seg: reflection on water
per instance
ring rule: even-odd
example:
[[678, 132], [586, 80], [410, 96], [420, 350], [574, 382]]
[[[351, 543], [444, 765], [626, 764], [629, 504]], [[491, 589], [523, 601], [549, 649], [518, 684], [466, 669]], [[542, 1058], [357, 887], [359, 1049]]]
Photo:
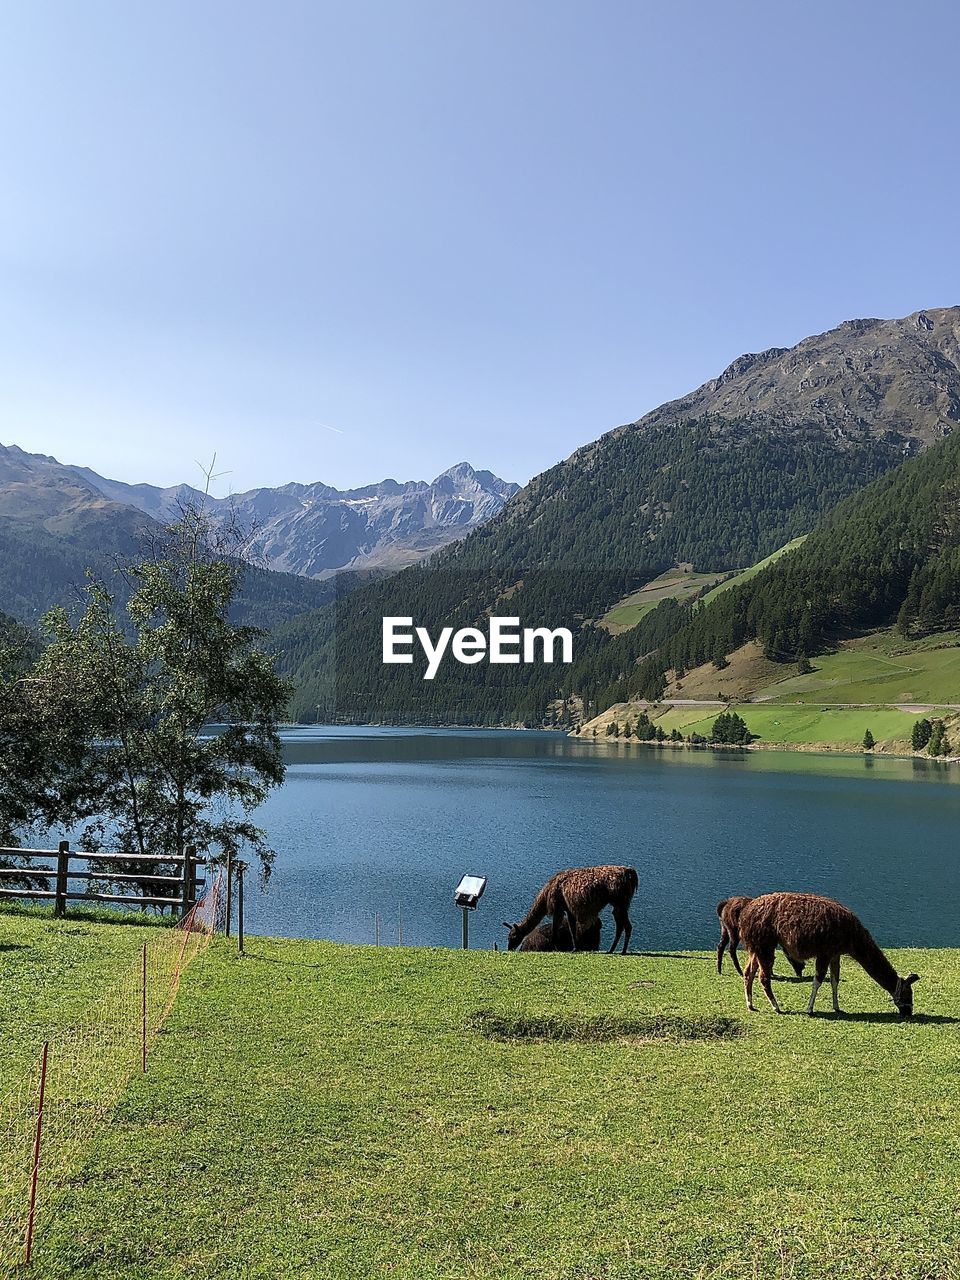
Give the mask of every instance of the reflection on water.
[[789, 888], [825, 892], [852, 905], [885, 945], [957, 945], [960, 890], [955, 840], [960, 812], [960, 770], [935, 761], [785, 752], [685, 751], [588, 743], [537, 732], [319, 728], [285, 733], [288, 779], [259, 815], [278, 851], [277, 870], [266, 893], [251, 893], [247, 927], [255, 932], [373, 942], [375, 913], [380, 913], [382, 941], [396, 941], [401, 918], [405, 943], [458, 945], [460, 924], [451, 893], [462, 872], [488, 875], [488, 890], [470, 925], [475, 946], [503, 945], [502, 920], [520, 916], [547, 875], [562, 866], [607, 862], [631, 863], [640, 873], [633, 946], [642, 950], [712, 946], [716, 936], [715, 902], [726, 895]]

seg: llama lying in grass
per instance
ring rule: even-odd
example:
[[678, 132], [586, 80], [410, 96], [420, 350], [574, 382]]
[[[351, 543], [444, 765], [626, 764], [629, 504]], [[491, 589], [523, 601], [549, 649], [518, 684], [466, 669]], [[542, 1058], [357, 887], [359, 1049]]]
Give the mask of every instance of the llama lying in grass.
[[[517, 949], [524, 952], [574, 952], [574, 940], [568, 923], [565, 919], [559, 927], [551, 920], [543, 923], [526, 935]], [[601, 922], [598, 918], [593, 925], [588, 927], [577, 942], [576, 950], [597, 952], [600, 948], [601, 930]]]
[[[720, 902], [716, 909], [720, 921], [721, 931], [720, 941], [717, 950], [717, 972], [722, 973], [723, 954], [728, 949], [733, 964], [738, 974], [744, 975], [737, 954], [737, 947], [740, 940], [740, 916], [743, 909], [753, 899], [743, 896], [735, 896]], [[787, 957], [798, 979], [803, 976], [805, 962], [795, 960], [788, 953]]]
[[913, 1014], [913, 984], [919, 979], [917, 974], [899, 975], [865, 927], [849, 909], [836, 901], [813, 894], [784, 892], [769, 894], [754, 899], [743, 908], [740, 915], [740, 935], [749, 954], [744, 979], [747, 1008], [755, 1011], [752, 999], [753, 982], [758, 972], [763, 989], [774, 1010], [781, 1012], [771, 986], [774, 952], [780, 944], [792, 958], [816, 960], [815, 977], [807, 1011], [812, 1016], [818, 990], [830, 970], [834, 1012], [840, 1013], [838, 994], [841, 955], [850, 955], [891, 997], [902, 1018]]
[[610, 953], [615, 949], [622, 936], [625, 954], [633, 931], [628, 910], [639, 881], [636, 870], [626, 866], [604, 865], [596, 867], [567, 869], [553, 875], [537, 895], [526, 917], [518, 923], [503, 922], [509, 931], [508, 950], [515, 950], [547, 915], [552, 915], [555, 927], [562, 927], [565, 920], [569, 920], [575, 950], [581, 947], [581, 938], [587, 938], [601, 911], [608, 905], [612, 907], [616, 930]]

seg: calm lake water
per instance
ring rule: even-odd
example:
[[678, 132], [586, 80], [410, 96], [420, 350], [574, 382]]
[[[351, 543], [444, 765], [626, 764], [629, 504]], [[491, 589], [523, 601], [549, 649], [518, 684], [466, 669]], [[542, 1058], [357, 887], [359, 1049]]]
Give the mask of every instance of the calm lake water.
[[373, 942], [376, 912], [380, 913], [382, 942], [396, 942], [401, 918], [405, 944], [460, 945], [460, 914], [452, 904], [453, 889], [463, 872], [489, 876], [487, 891], [471, 921], [471, 945], [504, 944], [503, 919], [519, 919], [548, 875], [563, 866], [610, 862], [636, 865], [641, 885], [632, 910], [636, 950], [710, 947], [717, 941], [716, 901], [731, 894], [786, 889], [819, 891], [849, 903], [885, 945], [960, 945], [960, 770], [936, 763], [765, 752], [719, 753], [606, 747], [537, 732], [316, 728], [286, 733], [287, 781], [259, 812], [278, 852], [277, 868], [265, 893], [250, 885], [246, 928], [255, 933]]

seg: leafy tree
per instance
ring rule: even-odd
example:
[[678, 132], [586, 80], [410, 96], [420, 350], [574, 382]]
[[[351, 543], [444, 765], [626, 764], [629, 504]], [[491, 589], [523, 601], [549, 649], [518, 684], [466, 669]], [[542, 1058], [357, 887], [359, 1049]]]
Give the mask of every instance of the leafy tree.
[[804, 653], [800, 653], [797, 660], [797, 671], [799, 675], [811, 674], [814, 669], [809, 657]]
[[933, 757], [941, 755], [944, 739], [944, 725], [942, 720], [938, 719], [933, 721], [931, 733], [927, 746], [928, 754]]
[[[31, 671], [31, 716], [41, 741], [59, 740], [67, 764], [56, 795], [46, 794], [47, 818], [63, 825], [84, 822], [83, 848], [131, 854], [181, 855], [191, 846], [218, 859], [250, 849], [267, 874], [275, 856], [251, 814], [285, 775], [278, 730], [290, 689], [274, 670], [273, 660], [258, 647], [259, 631], [230, 623], [229, 610], [244, 571], [238, 540], [224, 545], [201, 510], [187, 507], [147, 556], [125, 570], [132, 586], [123, 613], [103, 583], [91, 582], [82, 616], [74, 623], [63, 609], [53, 610], [44, 621], [50, 642]], [[173, 864], [158, 864], [157, 874], [177, 875]], [[143, 863], [130, 860], [129, 873], [143, 872]]]
[[875, 740], [870, 729], [868, 727], [864, 734], [862, 745], [864, 750], [868, 752], [873, 750], [875, 746]]

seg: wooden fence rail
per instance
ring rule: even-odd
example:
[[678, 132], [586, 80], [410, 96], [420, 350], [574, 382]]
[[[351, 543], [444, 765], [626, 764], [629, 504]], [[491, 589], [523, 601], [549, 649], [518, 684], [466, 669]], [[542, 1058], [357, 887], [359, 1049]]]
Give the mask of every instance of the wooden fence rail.
[[[198, 867], [206, 865], [206, 859], [197, 856], [195, 849], [188, 849], [184, 855], [145, 855], [72, 851], [68, 841], [63, 841], [56, 850], [0, 848], [0, 860], [14, 858], [25, 860], [25, 865], [0, 867], [0, 899], [53, 900], [55, 916], [65, 916], [68, 901], [111, 903], [139, 906], [176, 906], [184, 916], [198, 900], [198, 891], [206, 882], [196, 874]], [[146, 883], [178, 889], [175, 895], [136, 895], [72, 889], [71, 882], [105, 882], [109, 884]], [[52, 882], [52, 888], [4, 887], [4, 880], [26, 877]], [[174, 875], [150, 874], [150, 865], [157, 863], [170, 865], [180, 870]], [[99, 870], [73, 870], [71, 863], [98, 863]], [[146, 863], [144, 875], [129, 872], [129, 863]], [[35, 859], [56, 860], [56, 865], [32, 865]], [[110, 870], [112, 864], [126, 867], [123, 872]]]

